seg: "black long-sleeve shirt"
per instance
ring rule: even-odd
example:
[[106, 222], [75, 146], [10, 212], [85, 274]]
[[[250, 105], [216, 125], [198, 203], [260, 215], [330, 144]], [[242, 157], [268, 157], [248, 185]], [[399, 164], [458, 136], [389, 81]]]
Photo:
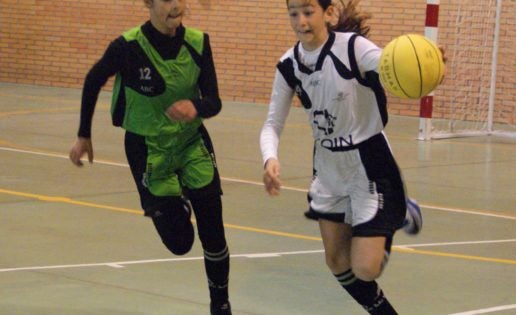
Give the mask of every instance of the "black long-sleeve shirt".
[[[95, 63], [86, 76], [82, 93], [80, 126], [79, 127], [78, 136], [87, 138], [91, 137], [91, 128], [93, 116], [99, 93], [110, 77], [121, 71], [124, 65], [123, 61], [128, 50], [127, 48], [128, 42], [121, 36], [110, 43], [101, 59]], [[204, 47], [200, 62], [201, 73], [198, 79], [198, 85], [200, 92], [200, 98], [191, 99], [198, 113], [198, 117], [207, 118], [212, 117], [220, 112], [222, 104], [219, 96], [217, 78], [208, 34], [204, 34]], [[175, 59], [184, 42], [185, 28], [181, 25], [176, 31], [176, 35], [172, 37], [162, 34], [148, 21], [142, 26], [142, 31], [152, 45], [164, 60]]]

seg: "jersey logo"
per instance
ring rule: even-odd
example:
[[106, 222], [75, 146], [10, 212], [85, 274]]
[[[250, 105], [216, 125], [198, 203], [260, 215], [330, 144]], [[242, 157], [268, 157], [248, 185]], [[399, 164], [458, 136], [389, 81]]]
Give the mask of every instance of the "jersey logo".
[[323, 111], [317, 110], [313, 112], [313, 116], [314, 118], [313, 122], [317, 128], [318, 130], [322, 130], [326, 136], [330, 135], [334, 132], [335, 122], [336, 118], [338, 117], [331, 115], [326, 109]]
[[321, 80], [319, 79], [312, 79], [311, 81], [310, 79], [309, 85], [315, 87], [321, 85]]
[[[317, 129], [323, 131], [325, 136], [330, 136], [334, 133], [335, 129], [335, 123], [338, 117], [331, 115], [326, 109], [324, 110], [314, 111], [313, 116], [314, 118], [313, 123]], [[341, 136], [324, 138], [319, 140], [322, 147], [326, 148], [332, 151], [342, 151], [354, 146], [352, 135], [350, 135], [346, 138]]]
[[336, 97], [331, 100], [333, 101], [342, 103], [349, 95], [349, 93], [339, 92], [336, 96]]
[[327, 138], [323, 139], [320, 140], [321, 146], [332, 151], [336, 152], [340, 151], [344, 151], [353, 147], [354, 147], [353, 138], [352, 140], [352, 135], [349, 135], [348, 138], [342, 137]]

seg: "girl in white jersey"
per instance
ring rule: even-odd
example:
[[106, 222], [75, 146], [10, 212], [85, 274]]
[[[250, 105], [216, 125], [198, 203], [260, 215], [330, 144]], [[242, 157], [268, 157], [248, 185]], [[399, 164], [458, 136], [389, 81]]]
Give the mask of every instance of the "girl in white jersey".
[[378, 63], [382, 50], [366, 38], [369, 28], [363, 25], [370, 16], [357, 9], [358, 0], [352, 0], [345, 4], [340, 1], [337, 5], [330, 0], [287, 0], [287, 4], [291, 25], [300, 41], [282, 56], [277, 66], [268, 116], [261, 133], [260, 144], [265, 167], [264, 181], [267, 192], [273, 196], [278, 194], [281, 186], [278, 153], [279, 138], [285, 123], [294, 95], [298, 97], [308, 116], [314, 139], [314, 176], [309, 191], [310, 209], [305, 216], [318, 220], [325, 250], [326, 263], [342, 287], [371, 314], [391, 315], [397, 314], [375, 281], [380, 275], [389, 257], [394, 233], [402, 227], [410, 234], [418, 234], [422, 224], [421, 214], [416, 203], [406, 197], [401, 175], [383, 131], [387, 121], [386, 96], [378, 78]]

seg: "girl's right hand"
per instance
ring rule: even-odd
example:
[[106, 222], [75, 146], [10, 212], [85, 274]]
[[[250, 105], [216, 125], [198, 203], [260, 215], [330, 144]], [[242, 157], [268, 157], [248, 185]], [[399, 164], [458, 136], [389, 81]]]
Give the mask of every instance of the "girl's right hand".
[[278, 196], [280, 191], [281, 186], [281, 182], [279, 178], [280, 174], [280, 165], [279, 161], [273, 158], [267, 160], [265, 165], [265, 169], [263, 177], [263, 180], [267, 193], [272, 196]]
[[89, 163], [93, 163], [93, 151], [92, 142], [90, 138], [79, 137], [74, 144], [70, 150], [69, 155], [71, 162], [75, 165], [79, 167], [84, 166], [81, 160], [82, 156], [86, 153], [88, 154], [88, 159]]

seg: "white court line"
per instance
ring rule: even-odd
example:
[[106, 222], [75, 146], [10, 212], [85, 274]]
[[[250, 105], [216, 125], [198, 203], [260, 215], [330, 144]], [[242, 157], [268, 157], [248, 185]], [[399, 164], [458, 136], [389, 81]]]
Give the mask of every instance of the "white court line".
[[[0, 269], [0, 273], [3, 272], [30, 271], [40, 270], [61, 269], [93, 267], [105, 266], [115, 268], [122, 268], [127, 265], [152, 263], [169, 262], [191, 261], [204, 259], [203, 255], [196, 257], [186, 257], [162, 259], [154, 259], [130, 261], [107, 262], [103, 263], [77, 264], [60, 265], [38, 266], [11, 268], [6, 268]], [[262, 253], [254, 253], [230, 255], [231, 258], [271, 258], [289, 255], [301, 255], [308, 254], [323, 253], [325, 250], [307, 250], [303, 251], [276, 252]], [[516, 241], [516, 239], [511, 240], [476, 241], [466, 242], [433, 243], [417, 244], [397, 245], [392, 247], [395, 248], [409, 249], [413, 247], [438, 246], [444, 246], [462, 244], [477, 244], [492, 243], [511, 242]]]
[[495, 214], [489, 213], [482, 213], [470, 210], [465, 210], [453, 208], [449, 208], [440, 206], [439, 207], [427, 205], [421, 205], [419, 206], [429, 209], [441, 211], [451, 212], [468, 214], [479, 215], [494, 217], [508, 219], [516, 220], [516, 217]]
[[[164, 262], [185, 261], [201, 260], [205, 257], [193, 257], [149, 260], [127, 261], [102, 263], [40, 266], [0, 269], [0, 272], [30, 271], [75, 268], [98, 267], [104, 266], [114, 268], [123, 268], [127, 265]], [[516, 241], [514, 238], [507, 240], [480, 241], [462, 242], [435, 243], [419, 244], [413, 244], [393, 246], [400, 248], [407, 248], [431, 246], [446, 246], [472, 244], [503, 243]], [[323, 250], [313, 250], [311, 251], [279, 252], [280, 253], [258, 253], [231, 255], [232, 258], [266, 258], [279, 257], [283, 255], [295, 255], [304, 254], [323, 253]], [[486, 216], [515, 220], [515, 217], [494, 214], [484, 213], [466, 210], [422, 205], [423, 207], [435, 210]], [[508, 305], [451, 314], [449, 315], [473, 315], [491, 313], [505, 310], [516, 309], [516, 304]], [[68, 159], [68, 156], [64, 155], [33, 151], [10, 148], [0, 146], [0, 150], [44, 156]], [[221, 177], [222, 180], [259, 186], [264, 185], [260, 182], [230, 178], [225, 177]], [[123, 163], [119, 163], [102, 160], [94, 160], [98, 164], [122, 167], [128, 167], [128, 165]], [[285, 186], [281, 189], [301, 192], [307, 192], [307, 190], [294, 187]]]
[[[171, 262], [186, 261], [203, 260], [204, 256], [199, 256], [197, 257], [186, 257], [180, 258], [160, 259], [144, 260], [128, 261], [110, 262], [102, 263], [80, 264], [58, 265], [25, 267], [0, 269], [0, 272], [34, 271], [43, 270], [77, 268], [105, 266], [115, 268], [122, 268], [126, 265], [143, 264], [150, 263]], [[244, 254], [230, 255], [231, 258], [261, 258], [280, 257], [286, 255], [299, 255], [306, 254], [323, 253], [325, 250], [308, 250], [304, 251], [279, 252], [265, 253], [254, 253]]]
[[516, 309], [516, 304], [511, 304], [513, 305], [507, 305], [494, 307], [483, 309], [476, 310], [458, 313], [450, 314], [451, 315], [473, 315], [482, 314], [491, 313], [499, 311], [514, 309]]
[[[21, 153], [25, 153], [35, 155], [51, 157], [55, 157], [63, 159], [69, 159], [69, 157], [65, 155], [59, 154], [50, 153], [35, 151], [25, 150], [6, 147], [0, 147], [0, 150]], [[124, 167], [128, 167], [128, 164], [113, 162], [101, 160], [94, 160], [94, 163], [116, 166]], [[86, 164], [90, 163], [86, 160], [82, 161]]]
[[[420, 206], [425, 208], [442, 211], [460, 213], [476, 215], [499, 218], [505, 219], [516, 220], [516, 217], [512, 216], [495, 214], [493, 213], [487, 213], [461, 209], [442, 207], [438, 207], [427, 205], [420, 204]], [[22, 153], [44, 156], [61, 158], [63, 159], [67, 159], [70, 157], [64, 155], [26, 150], [12, 148], [6, 147], [0, 147], [0, 151], [6, 151]], [[259, 186], [263, 186], [263, 183], [255, 181], [245, 180], [225, 177], [221, 177], [221, 179], [226, 181], [246, 184]], [[94, 163], [98, 164], [116, 166], [128, 168], [128, 164], [122, 163], [113, 162], [102, 160], [95, 160]], [[284, 190], [303, 192], [306, 193], [308, 189], [303, 189], [295, 187], [286, 186], [282, 186], [283, 191]], [[86, 164], [88, 163], [87, 159], [82, 161]]]
[[[0, 150], [21, 153], [25, 153], [29, 154], [42, 156], [53, 157], [64, 159], [69, 159], [69, 157], [65, 155], [49, 153], [34, 151], [18, 149], [11, 148], [5, 147], [0, 147]], [[263, 183], [255, 181], [223, 177], [220, 179], [232, 182], [241, 183], [259, 186], [263, 186]], [[93, 164], [97, 164], [106, 165], [116, 166], [128, 168], [129, 165], [125, 163], [120, 163], [103, 160], [95, 159]], [[307, 192], [307, 189], [302, 189], [294, 187], [282, 186], [282, 189], [294, 191]], [[89, 164], [88, 160], [82, 159], [83, 163]]]

